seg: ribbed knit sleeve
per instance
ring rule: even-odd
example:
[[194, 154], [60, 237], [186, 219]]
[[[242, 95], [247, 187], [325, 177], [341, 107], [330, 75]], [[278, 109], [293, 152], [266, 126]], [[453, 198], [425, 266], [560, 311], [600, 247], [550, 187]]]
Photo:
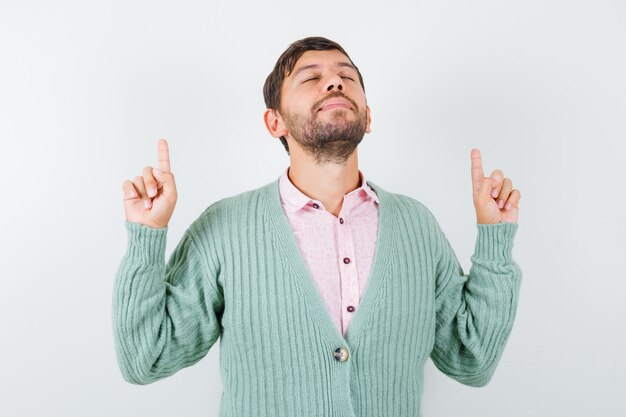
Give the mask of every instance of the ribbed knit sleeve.
[[518, 265], [512, 259], [513, 241], [518, 225], [510, 222], [489, 225], [477, 224], [478, 232], [474, 254], [471, 258], [472, 264], [469, 275], [465, 275], [445, 235], [437, 225], [440, 241], [440, 254], [436, 268], [437, 287], [436, 292], [436, 326], [435, 343], [431, 356], [434, 363], [443, 373], [464, 384], [477, 387], [487, 385], [494, 373], [512, 328], [516, 311], [522, 273]]
[[179, 370], [194, 364], [204, 357], [220, 335], [220, 321], [224, 298], [215, 285], [216, 268], [196, 245], [191, 228], [187, 229], [166, 264], [165, 255], [167, 227], [158, 229], [126, 221], [125, 225], [128, 236], [128, 247], [115, 276], [112, 315], [115, 347], [119, 366], [125, 381], [137, 384], [148, 384], [173, 374]]

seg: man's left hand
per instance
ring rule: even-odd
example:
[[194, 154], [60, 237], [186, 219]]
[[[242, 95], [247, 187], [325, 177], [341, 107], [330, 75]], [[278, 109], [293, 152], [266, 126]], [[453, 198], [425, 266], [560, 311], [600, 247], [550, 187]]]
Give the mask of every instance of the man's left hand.
[[494, 170], [490, 177], [484, 177], [481, 156], [479, 149], [472, 149], [471, 154], [471, 171], [473, 190], [473, 199], [476, 212], [477, 222], [481, 224], [496, 224], [502, 222], [506, 222], [517, 223], [518, 219], [519, 205], [519, 201], [521, 197], [519, 190], [513, 188], [511, 179], [505, 178], [503, 172], [498, 169]]

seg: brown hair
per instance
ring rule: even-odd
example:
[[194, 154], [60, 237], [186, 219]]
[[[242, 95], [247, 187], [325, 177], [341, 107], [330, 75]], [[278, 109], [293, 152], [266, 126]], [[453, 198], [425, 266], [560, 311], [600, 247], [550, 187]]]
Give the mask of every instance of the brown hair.
[[[308, 37], [294, 42], [281, 54], [272, 71], [266, 79], [263, 88], [264, 99], [267, 108], [281, 111], [280, 106], [280, 94], [284, 79], [292, 72], [297, 61], [306, 51], [315, 50], [313, 51], [338, 50], [344, 54], [355, 68], [357, 72], [361, 86], [365, 90], [363, 79], [359, 70], [347, 53], [339, 44], [324, 37]], [[279, 138], [289, 155], [289, 150], [287, 141], [283, 135]]]

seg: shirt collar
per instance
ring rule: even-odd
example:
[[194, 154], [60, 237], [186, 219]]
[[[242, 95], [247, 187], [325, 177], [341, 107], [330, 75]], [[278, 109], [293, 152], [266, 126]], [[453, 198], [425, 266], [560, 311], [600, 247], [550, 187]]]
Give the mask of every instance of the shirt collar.
[[[291, 181], [288, 176], [289, 166], [283, 172], [279, 180], [279, 188], [281, 200], [284, 204], [286, 210], [291, 211], [297, 211], [305, 206], [315, 202], [320, 203], [320, 202], [309, 197], [300, 191]], [[358, 170], [360, 180], [360, 187], [347, 194], [348, 195], [363, 192], [368, 195], [372, 200], [378, 204], [379, 200], [377, 195], [371, 187], [367, 183], [364, 175], [361, 170]]]

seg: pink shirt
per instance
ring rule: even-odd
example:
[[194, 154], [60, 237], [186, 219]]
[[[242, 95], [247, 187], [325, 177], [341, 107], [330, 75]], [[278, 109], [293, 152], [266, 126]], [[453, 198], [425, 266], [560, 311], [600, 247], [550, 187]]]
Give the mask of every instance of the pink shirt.
[[293, 185], [288, 176], [289, 166], [283, 173], [279, 181], [279, 189], [282, 206], [290, 223], [300, 250], [327, 309], [338, 328], [344, 336], [353, 316], [359, 307], [359, 302], [367, 284], [374, 256], [378, 227], [378, 198], [374, 191], [367, 185], [363, 174], [359, 169], [360, 187], [345, 195], [338, 218], [325, 209], [322, 202], [308, 197]]

